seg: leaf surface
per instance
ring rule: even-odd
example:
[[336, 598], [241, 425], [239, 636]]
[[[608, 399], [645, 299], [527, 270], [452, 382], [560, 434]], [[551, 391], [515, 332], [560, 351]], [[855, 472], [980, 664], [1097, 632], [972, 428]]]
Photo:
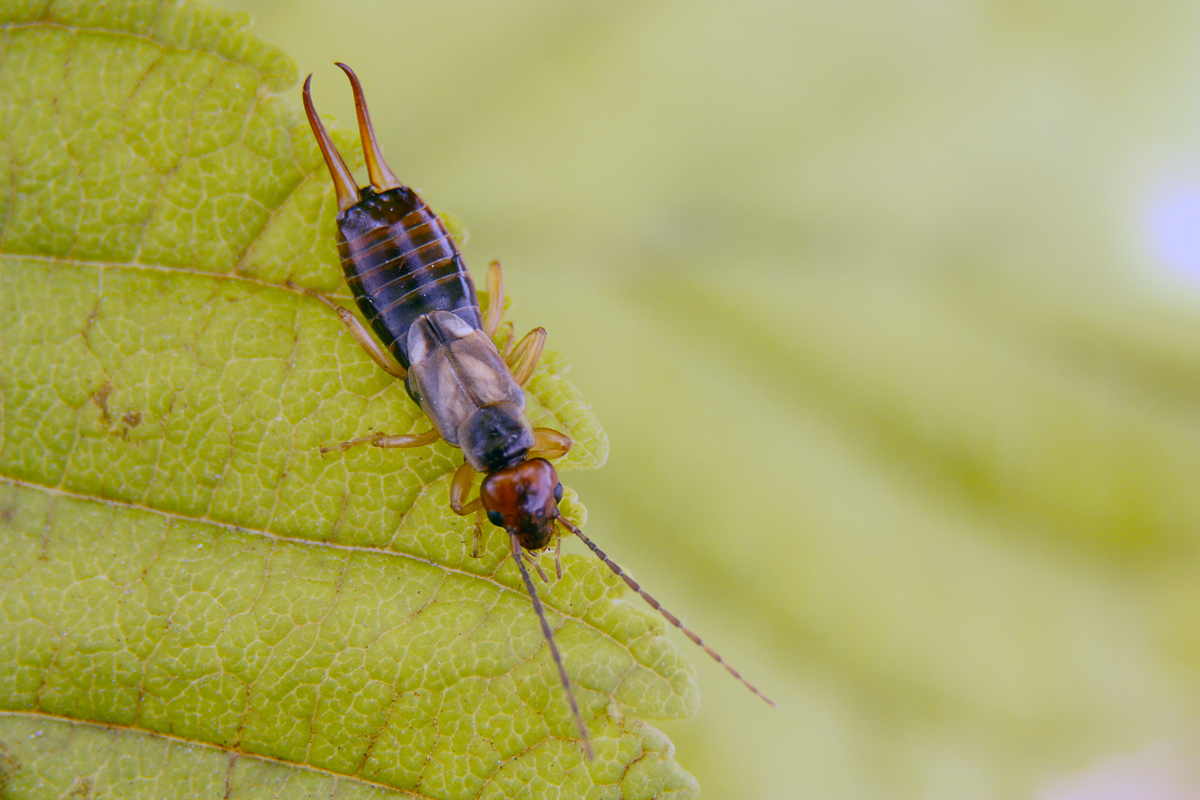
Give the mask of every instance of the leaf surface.
[[[398, 382], [377, 369], [322, 305], [285, 285], [289, 281], [348, 299], [334, 253], [332, 188], [300, 112], [277, 94], [296, 83], [292, 62], [246, 34], [240, 21], [187, 2], [9, 3], [0, 4], [0, 537], [0, 781], [3, 796], [250, 797], [270, 786], [278, 797], [687, 797], [697, 791], [666, 738], [638, 719], [687, 717], [698, 703], [690, 667], [664, 638], [662, 621], [624, 599], [617, 580], [592, 560], [566, 556], [564, 579], [540, 589], [599, 756], [584, 762], [563, 692], [502, 534], [489, 526], [481, 558], [470, 557], [472, 523], [447, 508], [449, 479], [462, 454], [444, 444], [410, 451], [361, 448], [322, 456], [319, 447], [379, 430], [395, 435], [429, 427]], [[566, 361], [551, 353], [528, 386], [531, 422], [566, 430], [577, 443], [559, 470], [597, 467], [607, 457], [606, 439], [578, 393], [562, 378]], [[568, 491], [565, 512], [580, 521], [585, 513]], [[347, 136], [337, 135], [348, 158], [359, 152]]]

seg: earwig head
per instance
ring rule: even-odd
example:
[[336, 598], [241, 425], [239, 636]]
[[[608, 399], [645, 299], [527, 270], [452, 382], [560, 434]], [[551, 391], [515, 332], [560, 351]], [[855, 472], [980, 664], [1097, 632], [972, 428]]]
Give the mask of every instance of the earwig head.
[[528, 550], [539, 550], [549, 545], [555, 533], [555, 522], [559, 517], [558, 504], [562, 497], [563, 489], [553, 466], [543, 458], [534, 458], [492, 473], [485, 478], [480, 489], [480, 498], [490, 521], [517, 537], [522, 547]]

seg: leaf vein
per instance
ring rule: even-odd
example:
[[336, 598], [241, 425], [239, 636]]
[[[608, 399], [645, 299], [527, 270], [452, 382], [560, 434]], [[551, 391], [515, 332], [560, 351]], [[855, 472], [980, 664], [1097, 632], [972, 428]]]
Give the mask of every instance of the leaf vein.
[[[508, 561], [502, 558], [497, 564], [495, 572], [488, 574], [462, 569], [403, 551], [365, 545], [356, 545], [290, 536], [266, 530], [238, 525], [221, 520], [163, 510], [142, 504], [91, 495], [1, 475], [0, 484], [43, 492], [52, 497], [61, 497], [150, 513], [171, 521], [198, 522], [238, 533], [260, 536], [272, 542], [272, 551], [280, 542], [309, 547], [327, 547], [346, 552], [363, 553], [399, 558], [432, 567], [443, 572], [485, 582], [499, 590], [521, 598], [528, 599], [522, 587], [510, 586], [494, 577]], [[561, 616], [587, 626], [598, 634], [615, 643], [637, 660], [629, 646], [595, 624], [578, 615], [546, 602]], [[576, 563], [586, 569], [597, 569], [595, 565], [582, 561]]]
[[316, 766], [294, 762], [276, 757], [247, 752], [238, 748], [153, 730], [130, 724], [81, 720], [67, 716], [40, 711], [0, 709], [0, 716], [20, 718], [42, 719], [77, 726], [136, 734], [170, 741], [191, 747], [202, 747], [231, 754], [230, 774], [235, 760], [245, 758], [273, 764], [326, 776], [332, 779], [348, 779], [401, 796], [421, 799], [421, 795], [383, 783]]

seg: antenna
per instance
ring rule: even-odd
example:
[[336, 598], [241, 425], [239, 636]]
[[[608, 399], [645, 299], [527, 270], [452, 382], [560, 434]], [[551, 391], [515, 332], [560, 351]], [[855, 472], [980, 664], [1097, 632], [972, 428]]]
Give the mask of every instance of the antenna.
[[627, 574], [589, 539], [583, 533], [579, 528], [559, 514], [555, 517], [561, 525], [577, 536], [619, 577], [635, 592], [662, 615], [667, 621], [680, 630], [693, 642], [704, 650], [708, 655], [748, 689], [772, 707], [776, 707], [775, 703], [750, 683], [697, 635], [686, 626], [674, 615], [668, 611], [654, 598], [641, 588], [639, 584]]
[[558, 669], [560, 680], [567, 695], [570, 707], [580, 734], [586, 755], [589, 761], [595, 760], [595, 756], [586, 727], [583, 721], [560, 654], [545, 616], [543, 608], [529, 573], [526, 568], [521, 556], [522, 548], [516, 534], [510, 533], [513, 557], [517, 564], [541, 626], [545, 638], [550, 648], [553, 659]]

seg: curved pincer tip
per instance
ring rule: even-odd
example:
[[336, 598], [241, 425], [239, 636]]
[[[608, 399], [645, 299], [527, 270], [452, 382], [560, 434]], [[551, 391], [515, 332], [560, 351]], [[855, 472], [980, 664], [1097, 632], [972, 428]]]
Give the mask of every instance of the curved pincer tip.
[[335, 62], [337, 66], [345, 72], [351, 82], [355, 103], [357, 117], [366, 164], [371, 185], [376, 192], [381, 192], [404, 186], [392, 172], [383, 157], [382, 151], [373, 129], [361, 84], [353, 70], [344, 63]]
[[339, 213], [356, 204], [359, 200], [359, 194], [356, 182], [341, 155], [333, 144], [325, 128], [319, 119], [312, 101], [310, 88], [312, 76], [311, 73], [305, 81], [302, 93], [303, 103], [308, 121], [331, 176], [335, 188]]

